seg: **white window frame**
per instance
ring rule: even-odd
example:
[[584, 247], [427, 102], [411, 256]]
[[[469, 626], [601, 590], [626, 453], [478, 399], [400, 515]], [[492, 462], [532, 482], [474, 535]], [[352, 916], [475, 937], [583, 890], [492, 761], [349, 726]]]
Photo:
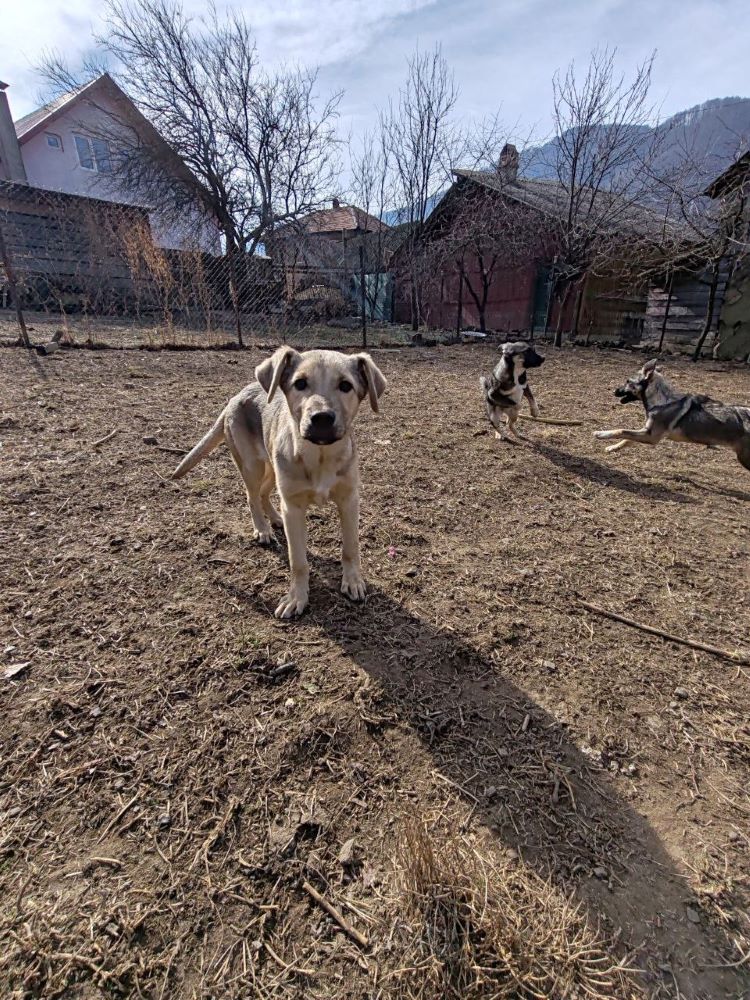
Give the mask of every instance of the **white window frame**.
[[[58, 152], [63, 152], [64, 150], [62, 136], [56, 133], [46, 132], [45, 137], [47, 141], [47, 147]], [[51, 138], [57, 140], [57, 145], [54, 145], [49, 141]]]
[[[78, 164], [81, 169], [91, 172], [98, 173], [112, 173], [112, 154], [110, 144], [105, 140], [96, 140], [90, 136], [74, 133], [73, 137], [78, 159]], [[95, 151], [94, 144], [95, 141], [101, 142], [106, 146], [107, 152], [107, 160], [110, 166], [109, 170], [101, 170], [100, 163]], [[86, 166], [81, 160], [81, 155], [78, 145], [78, 141], [86, 143], [89, 155], [88, 158], [91, 162], [92, 166]]]

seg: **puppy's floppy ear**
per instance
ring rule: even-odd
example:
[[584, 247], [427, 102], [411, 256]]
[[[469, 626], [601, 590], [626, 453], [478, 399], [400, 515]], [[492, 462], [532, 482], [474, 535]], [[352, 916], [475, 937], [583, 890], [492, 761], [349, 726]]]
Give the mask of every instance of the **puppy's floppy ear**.
[[384, 376], [380, 370], [375, 364], [369, 354], [365, 353], [361, 353], [356, 356], [359, 373], [366, 387], [370, 403], [373, 411], [378, 412], [379, 408], [378, 403], [379, 397], [383, 394], [387, 387], [387, 382]]
[[657, 363], [657, 359], [651, 359], [644, 364], [642, 368], [642, 374], [648, 378], [649, 378], [658, 370]]
[[270, 402], [275, 394], [283, 376], [292, 364], [296, 364], [300, 357], [299, 353], [290, 347], [279, 347], [271, 357], [255, 368], [255, 377], [267, 394], [267, 401]]

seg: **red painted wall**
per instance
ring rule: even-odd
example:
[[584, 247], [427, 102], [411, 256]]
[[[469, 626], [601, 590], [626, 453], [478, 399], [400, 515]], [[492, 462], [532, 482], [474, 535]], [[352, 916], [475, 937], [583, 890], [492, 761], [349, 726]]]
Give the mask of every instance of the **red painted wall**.
[[[524, 331], [530, 328], [537, 268], [533, 261], [521, 267], [509, 269], [495, 268], [484, 316], [487, 329], [499, 332]], [[451, 329], [456, 327], [458, 303], [458, 271], [447, 273], [430, 281], [423, 291], [422, 312], [429, 327]], [[401, 323], [409, 323], [411, 319], [410, 294], [411, 284], [408, 277], [398, 281], [395, 305], [395, 320]], [[462, 328], [479, 327], [479, 310], [468, 288], [464, 285], [462, 309]], [[480, 300], [482, 295], [478, 271], [468, 268], [468, 277]]]

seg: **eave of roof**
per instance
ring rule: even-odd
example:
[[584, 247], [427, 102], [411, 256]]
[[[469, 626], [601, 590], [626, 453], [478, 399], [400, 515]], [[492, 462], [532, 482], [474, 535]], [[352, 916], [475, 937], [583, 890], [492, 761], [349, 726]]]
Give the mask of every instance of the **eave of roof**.
[[741, 185], [744, 179], [750, 179], [750, 149], [733, 163], [722, 173], [705, 189], [704, 194], [712, 198], [717, 198]]
[[79, 100], [106, 83], [110, 84], [120, 92], [125, 99], [130, 100], [117, 86], [109, 75], [105, 73], [79, 88], [62, 95], [49, 103], [17, 120], [14, 125], [19, 144], [24, 144], [40, 131], [45, 128], [64, 111]]

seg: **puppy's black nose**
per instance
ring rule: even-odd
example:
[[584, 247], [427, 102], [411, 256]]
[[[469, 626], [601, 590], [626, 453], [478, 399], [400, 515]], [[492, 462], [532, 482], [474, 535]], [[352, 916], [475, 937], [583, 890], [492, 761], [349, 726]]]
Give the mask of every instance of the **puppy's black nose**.
[[323, 429], [332, 427], [335, 421], [335, 412], [328, 410], [322, 410], [311, 415], [311, 423], [315, 428]]

